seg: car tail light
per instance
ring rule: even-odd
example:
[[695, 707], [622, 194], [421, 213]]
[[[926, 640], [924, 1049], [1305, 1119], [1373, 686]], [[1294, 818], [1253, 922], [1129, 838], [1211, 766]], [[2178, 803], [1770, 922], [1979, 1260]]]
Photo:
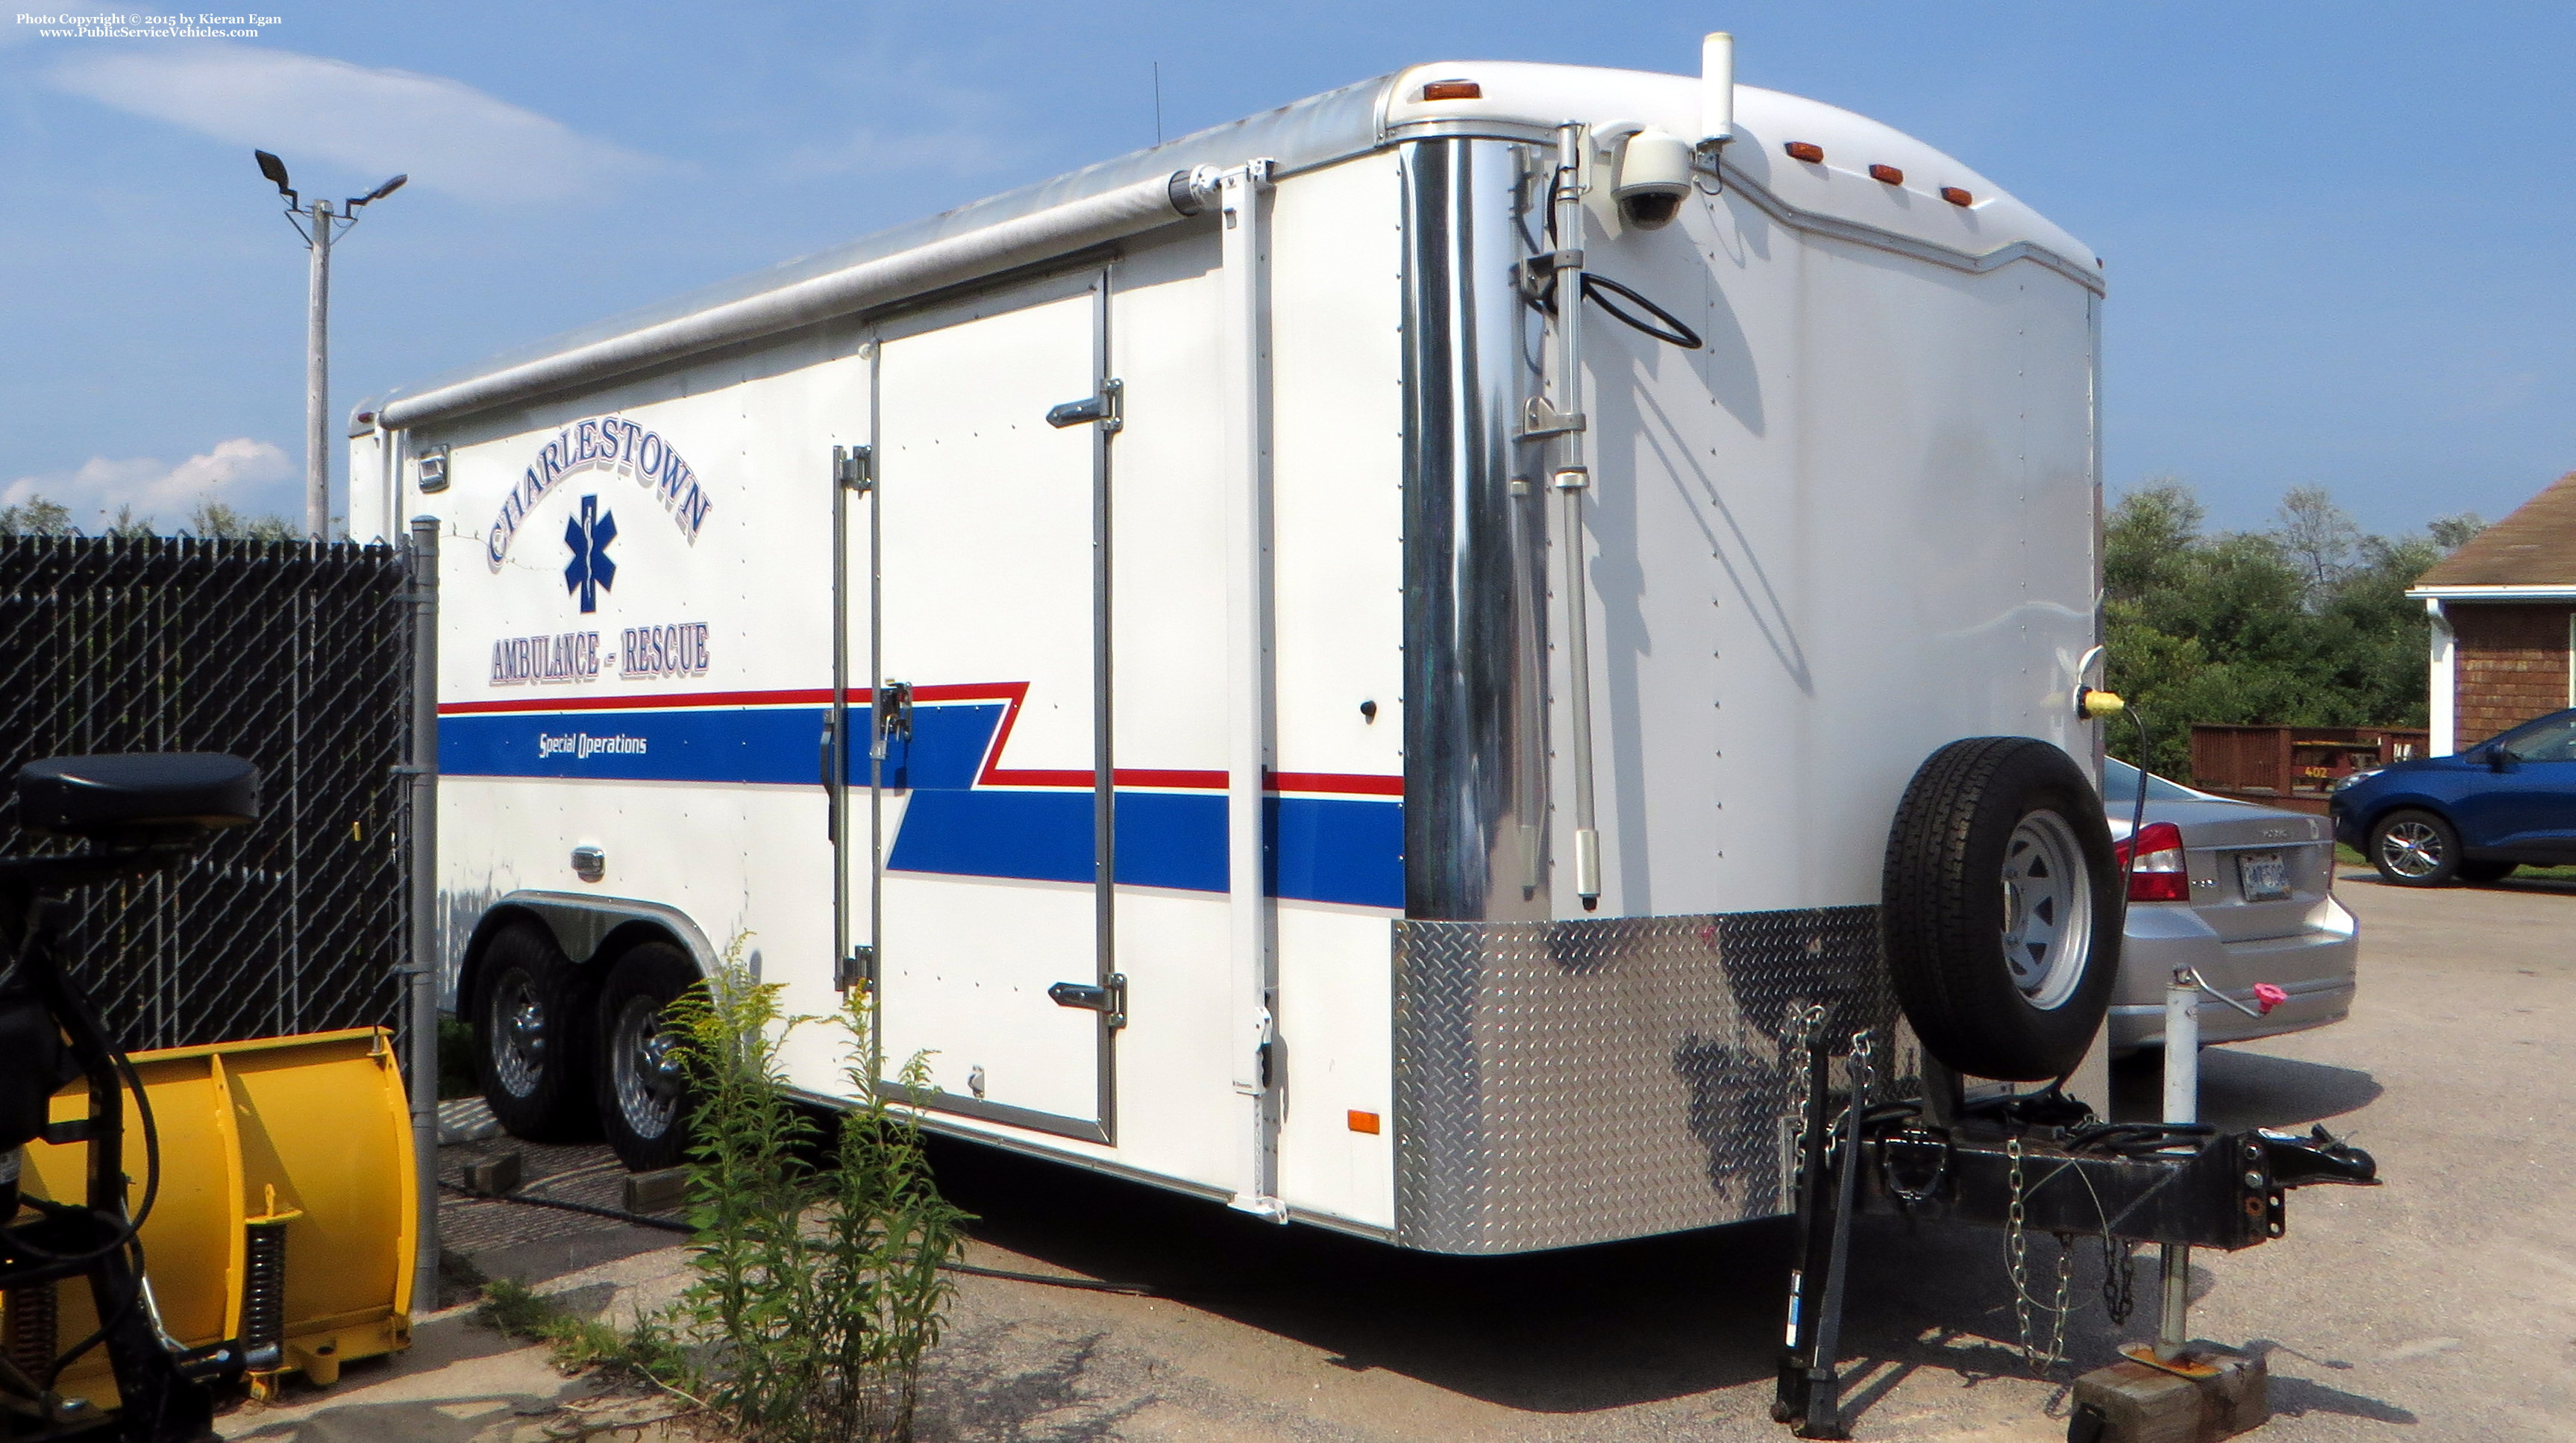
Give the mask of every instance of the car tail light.
[[[2129, 901], [2137, 902], [2188, 901], [2190, 894], [2181, 834], [2174, 824], [2160, 821], [2141, 828], [2134, 840], [2136, 859], [2129, 878]], [[2133, 846], [2132, 841], [2122, 841], [2115, 846], [2115, 862], [2128, 869]]]

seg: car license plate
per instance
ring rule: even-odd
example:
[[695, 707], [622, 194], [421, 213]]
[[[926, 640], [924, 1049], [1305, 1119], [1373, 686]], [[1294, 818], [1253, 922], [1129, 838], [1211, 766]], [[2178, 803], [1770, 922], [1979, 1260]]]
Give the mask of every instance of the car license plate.
[[2293, 895], [2284, 856], [2278, 852], [2240, 853], [2237, 860], [2242, 897], [2247, 903], [2283, 900]]

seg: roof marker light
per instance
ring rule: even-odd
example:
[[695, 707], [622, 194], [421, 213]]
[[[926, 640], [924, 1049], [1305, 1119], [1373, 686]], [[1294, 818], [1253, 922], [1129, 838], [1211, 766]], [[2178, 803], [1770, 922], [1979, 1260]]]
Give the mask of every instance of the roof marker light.
[[1939, 193], [1942, 198], [1955, 206], [1968, 207], [1974, 204], [1974, 196], [1968, 191], [1960, 187], [1950, 186], [1941, 188]]
[[1473, 100], [1482, 98], [1481, 84], [1471, 80], [1451, 79], [1428, 82], [1422, 87], [1421, 99], [1426, 102], [1450, 100]]
[[1872, 164], [1868, 169], [1869, 175], [1874, 179], [1890, 185], [1903, 185], [1904, 175], [1902, 169], [1882, 164]]
[[1821, 146], [1806, 142], [1792, 141], [1784, 144], [1784, 151], [1790, 158], [1803, 162], [1821, 164], [1825, 158], [1825, 152]]

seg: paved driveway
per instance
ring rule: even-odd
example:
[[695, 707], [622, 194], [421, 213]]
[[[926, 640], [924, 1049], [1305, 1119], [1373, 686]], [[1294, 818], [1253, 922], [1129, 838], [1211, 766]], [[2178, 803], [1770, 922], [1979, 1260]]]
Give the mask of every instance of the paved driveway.
[[[1527, 1259], [1462, 1261], [1415, 1256], [1303, 1229], [1276, 1229], [1194, 1202], [954, 1146], [940, 1156], [952, 1193], [983, 1217], [975, 1260], [1149, 1283], [1177, 1298], [1104, 1296], [969, 1279], [941, 1365], [940, 1439], [1583, 1440], [1787, 1437], [1766, 1415], [1784, 1280], [1785, 1230], [1764, 1225]], [[2327, 1124], [2377, 1153], [2389, 1186], [2294, 1193], [2288, 1240], [2235, 1255], [2203, 1255], [2195, 1272], [2197, 1332], [2269, 1351], [2276, 1419], [2264, 1436], [2282, 1440], [2565, 1440], [2576, 1436], [2576, 1124], [2576, 889], [2539, 884], [2429, 893], [2388, 889], [2356, 871], [2338, 885], [2365, 925], [2362, 993], [2351, 1021], [2316, 1033], [2206, 1054], [2205, 1114], [2225, 1126]], [[1861, 1439], [2062, 1439], [2059, 1389], [2022, 1368], [1997, 1233], [1881, 1225], [1860, 1230], [1849, 1336]], [[2081, 1368], [2109, 1360], [2114, 1339], [2097, 1298], [2101, 1258], [2078, 1256], [2071, 1341]], [[2156, 1103], [2153, 1066], [2120, 1073], [2123, 1111], [2146, 1116]], [[2141, 1259], [2132, 1340], [2153, 1330], [2152, 1257]]]

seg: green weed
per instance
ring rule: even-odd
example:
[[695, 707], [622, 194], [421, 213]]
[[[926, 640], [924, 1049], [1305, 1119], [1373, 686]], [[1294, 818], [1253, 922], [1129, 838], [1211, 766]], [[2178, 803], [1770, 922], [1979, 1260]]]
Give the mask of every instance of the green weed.
[[631, 1329], [622, 1330], [610, 1323], [569, 1314], [550, 1297], [537, 1294], [520, 1282], [504, 1278], [485, 1283], [476, 1319], [505, 1335], [548, 1345], [556, 1367], [567, 1373], [599, 1368], [631, 1376], [689, 1397], [699, 1384], [679, 1341], [665, 1318], [639, 1316]]
[[[758, 983], [741, 964], [738, 938], [718, 976], [680, 1000], [670, 1013], [694, 1091], [690, 1218], [695, 1279], [681, 1305], [692, 1336], [710, 1347], [712, 1405], [753, 1443], [813, 1443], [911, 1438], [923, 1355], [940, 1338], [953, 1286], [941, 1269], [961, 1248], [965, 1215], [937, 1194], [912, 1116], [888, 1108], [878, 1086], [870, 1005], [855, 993], [835, 1019], [846, 1039], [847, 1076], [863, 1103], [844, 1115], [831, 1138], [786, 1098], [779, 1050], [789, 1028], [822, 1019], [788, 1017], [779, 1009], [779, 987]], [[927, 1086], [926, 1062], [915, 1056], [901, 1073], [907, 1089]]]

